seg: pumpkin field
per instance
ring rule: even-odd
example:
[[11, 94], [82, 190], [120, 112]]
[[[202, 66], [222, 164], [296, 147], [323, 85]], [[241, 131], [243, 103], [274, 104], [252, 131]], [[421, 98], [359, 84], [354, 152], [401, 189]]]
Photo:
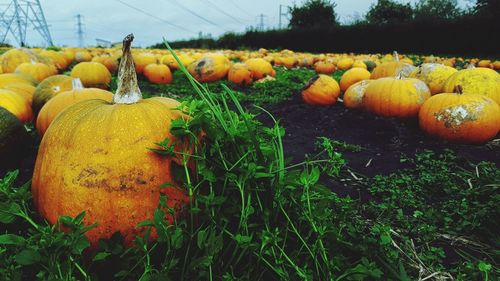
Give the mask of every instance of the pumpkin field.
[[223, 49], [173, 48], [164, 40], [164, 48], [134, 48], [134, 35], [129, 34], [118, 47], [69, 47], [29, 48], [1, 47], [0, 65], [0, 280], [496, 280], [500, 277], [499, 226], [500, 210], [500, 61], [493, 57], [418, 55], [409, 53], [314, 53], [283, 49]]

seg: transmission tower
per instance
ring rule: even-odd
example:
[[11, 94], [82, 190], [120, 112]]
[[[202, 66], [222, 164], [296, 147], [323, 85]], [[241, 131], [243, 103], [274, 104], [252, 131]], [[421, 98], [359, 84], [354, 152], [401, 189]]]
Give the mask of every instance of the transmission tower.
[[280, 3], [279, 8], [279, 29], [282, 29], [282, 18], [283, 16], [286, 20], [288, 18], [289, 14], [289, 12], [290, 6], [282, 5]]
[[39, 0], [13, 0], [8, 3], [10, 4], [5, 4], [6, 8], [0, 10], [0, 42], [5, 43], [6, 37], [10, 32], [20, 46], [26, 46], [26, 33], [28, 25], [32, 25], [33, 29], [38, 32], [49, 46], [53, 45], [53, 43], [49, 29]]
[[83, 29], [82, 16], [83, 15], [80, 14], [76, 15], [77, 22], [76, 27], [77, 25], [77, 29], [78, 43], [79, 47], [83, 47], [84, 43], [83, 38], [83, 33], [84, 35]]
[[263, 14], [261, 14], [257, 16], [259, 18], [259, 22], [257, 26], [257, 30], [262, 31], [266, 30], [265, 29], [265, 25], [264, 20], [267, 16]]

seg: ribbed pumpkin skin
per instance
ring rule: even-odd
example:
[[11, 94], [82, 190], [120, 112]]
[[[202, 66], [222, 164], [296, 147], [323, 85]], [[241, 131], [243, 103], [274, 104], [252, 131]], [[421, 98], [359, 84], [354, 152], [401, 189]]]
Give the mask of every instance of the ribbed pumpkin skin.
[[36, 86], [38, 83], [34, 78], [30, 76], [25, 74], [15, 73], [3, 73], [5, 74], [0, 74], [0, 87], [3, 87], [10, 84], [17, 83], [22, 83], [34, 86]]
[[443, 92], [443, 87], [447, 79], [452, 75], [458, 71], [458, 70], [452, 67], [441, 64], [435, 63], [425, 63], [421, 65], [410, 74], [410, 77], [419, 79], [425, 82], [428, 86], [430, 90], [432, 95], [438, 94]]
[[36, 127], [40, 135], [43, 136], [46, 131], [57, 115], [65, 109], [72, 105], [84, 100], [95, 99], [99, 99], [111, 102], [113, 97], [112, 93], [108, 91], [96, 88], [86, 88], [82, 89], [63, 92], [55, 96], [46, 103], [42, 108], [39, 113], [37, 117], [36, 123]]
[[320, 74], [319, 76], [311, 79], [309, 83], [302, 92], [302, 98], [307, 104], [314, 105], [324, 106], [334, 104], [337, 100], [340, 94], [340, 88], [336, 80], [331, 77], [327, 75]]
[[144, 68], [143, 72], [144, 76], [148, 79], [149, 82], [157, 84], [168, 84], [172, 83], [173, 77], [171, 72], [168, 66], [163, 64], [149, 64]]
[[0, 107], [4, 108], [16, 116], [21, 122], [26, 123], [33, 119], [33, 113], [30, 105], [28, 101], [22, 96], [10, 90], [0, 89]]
[[405, 118], [417, 116], [420, 108], [425, 101], [430, 97], [430, 91], [423, 81], [417, 79], [409, 78], [400, 79], [389, 77], [373, 80], [366, 89], [363, 99], [364, 108], [368, 111], [380, 116], [387, 117], [394, 117]]
[[15, 73], [19, 73], [26, 74], [31, 76], [39, 82], [40, 82], [53, 74], [53, 70], [47, 65], [42, 63], [22, 63], [16, 68]]
[[13, 83], [2, 87], [2, 89], [4, 89], [12, 91], [24, 97], [28, 102], [31, 107], [34, 91], [35, 93], [36, 88], [33, 86], [29, 84], [21, 83]]
[[71, 77], [64, 75], [55, 75], [48, 78], [44, 80], [37, 86], [33, 95], [32, 108], [36, 115], [40, 111], [44, 104], [54, 96], [60, 93], [67, 91], [72, 90], [72, 83], [73, 79]]
[[188, 71], [194, 78], [200, 82], [212, 82], [220, 80], [226, 77], [227, 74], [230, 67], [230, 63], [228, 59], [224, 55], [220, 54], [208, 54], [203, 57], [196, 61], [195, 61], [188, 66]]
[[[53, 225], [61, 215], [75, 216], [82, 211], [86, 211], [84, 222], [88, 224], [97, 222], [98, 226], [86, 233], [93, 247], [97, 245], [99, 238], [110, 238], [114, 231], [120, 231], [124, 237], [126, 245], [131, 246], [135, 236], [143, 234], [144, 229], [135, 227], [139, 222], [150, 219], [158, 205], [161, 191], [168, 196], [167, 207], [178, 207], [188, 202], [189, 198], [184, 191], [175, 187], [160, 188], [160, 185], [167, 182], [174, 183], [170, 170], [173, 158], [162, 156], [148, 149], [155, 147], [154, 143], [161, 141], [167, 136], [172, 140], [176, 140], [169, 132], [170, 122], [182, 115], [178, 111], [171, 111], [172, 100], [163, 98], [150, 98], [132, 105], [120, 104], [110, 104], [101, 100], [93, 100], [83, 101], [68, 108], [57, 117], [47, 131], [41, 142], [35, 167], [32, 185], [33, 200], [41, 215]], [[157, 237], [156, 233], [152, 233], [152, 239]]]
[[345, 107], [354, 109], [358, 109], [363, 107], [363, 98], [367, 87], [368, 87], [369, 83], [373, 81], [374, 80], [362, 80], [350, 86], [344, 94], [343, 98], [343, 102]]
[[111, 81], [111, 74], [107, 68], [103, 64], [95, 62], [81, 62], [75, 65], [71, 71], [70, 76], [74, 78], [80, 78], [82, 84], [86, 87], [91, 87], [104, 89], [108, 89], [109, 84]]
[[353, 67], [345, 72], [342, 76], [340, 82], [340, 89], [345, 92], [350, 86], [362, 80], [366, 80], [370, 79], [370, 72], [363, 68], [355, 67]]
[[500, 104], [500, 74], [494, 70], [487, 68], [472, 68], [458, 71], [458, 72], [450, 76], [445, 83], [443, 88], [444, 92], [450, 93], [453, 92], [456, 86], [461, 86], [463, 94], [476, 94], [483, 95], [492, 99], [498, 104]]
[[477, 144], [486, 142], [494, 138], [500, 130], [500, 106], [491, 99], [480, 95], [472, 94], [464, 94], [443, 93], [434, 96], [427, 100], [422, 107], [419, 113], [419, 118], [420, 128], [429, 135], [452, 142], [462, 143]]
[[394, 61], [392, 62], [387, 62], [380, 65], [376, 67], [375, 68], [371, 74], [370, 80], [371, 79], [377, 79], [385, 77], [395, 77], [401, 74], [404, 78], [408, 76], [417, 68], [412, 65], [399, 61]]
[[267, 76], [271, 76], [274, 77], [275, 75], [275, 69], [274, 71], [272, 64], [267, 61], [261, 58], [253, 58], [245, 61], [244, 63], [247, 64], [255, 80], [258, 80], [263, 78]]
[[40, 62], [48, 64], [52, 63], [51, 59], [40, 56], [28, 49], [22, 48], [17, 49], [12, 49], [6, 52], [0, 56], [0, 63], [4, 74], [5, 73], [13, 73], [18, 66], [23, 63], [28, 63], [33, 61], [36, 62]]
[[241, 85], [248, 85], [252, 83], [253, 79], [253, 75], [249, 68], [247, 64], [241, 63], [234, 63], [229, 70], [228, 75], [228, 80], [236, 84]]

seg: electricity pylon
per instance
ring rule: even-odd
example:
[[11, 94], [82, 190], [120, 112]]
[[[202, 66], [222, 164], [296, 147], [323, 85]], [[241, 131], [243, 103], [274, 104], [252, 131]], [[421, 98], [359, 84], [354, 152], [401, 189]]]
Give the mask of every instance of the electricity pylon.
[[39, 0], [12, 0], [10, 3], [2, 6], [7, 6], [3, 9], [0, 8], [0, 42], [4, 43], [9, 32], [10, 32], [20, 46], [26, 46], [26, 32], [28, 25], [31, 25], [42, 37], [49, 46], [53, 46], [53, 43], [49, 29]]

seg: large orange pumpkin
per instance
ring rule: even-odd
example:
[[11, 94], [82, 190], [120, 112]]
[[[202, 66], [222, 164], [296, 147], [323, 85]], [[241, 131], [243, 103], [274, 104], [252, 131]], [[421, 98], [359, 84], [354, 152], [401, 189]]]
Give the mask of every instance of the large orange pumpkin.
[[95, 62], [81, 62], [75, 65], [71, 71], [70, 76], [74, 78], [79, 78], [82, 82], [85, 87], [92, 87], [104, 89], [108, 89], [109, 85], [111, 81], [111, 74], [107, 68], [103, 64]]
[[408, 63], [399, 60], [399, 56], [395, 51], [395, 60], [382, 63], [376, 67], [371, 74], [371, 79], [376, 79], [384, 77], [394, 77], [398, 76], [407, 77], [414, 71], [415, 71], [416, 67]]
[[340, 88], [336, 80], [327, 75], [321, 74], [312, 78], [302, 91], [302, 97], [305, 102], [312, 105], [317, 105], [324, 106], [334, 104], [337, 100], [340, 94]]
[[0, 87], [3, 87], [10, 84], [17, 83], [21, 83], [29, 85], [35, 86], [39, 83], [32, 76], [24, 74], [18, 73], [3, 73], [5, 74], [0, 74]]
[[4, 89], [9, 90], [14, 92], [17, 93], [22, 96], [27, 100], [29, 105], [31, 106], [32, 104], [33, 95], [36, 89], [34, 86], [28, 84], [22, 83], [14, 83], [3, 86], [2, 89]]
[[494, 138], [500, 130], [500, 106], [491, 99], [481, 95], [473, 94], [445, 93], [433, 96], [424, 103], [419, 113], [419, 123], [422, 130], [432, 136], [449, 141], [453, 142], [477, 144], [486, 142]]
[[96, 88], [83, 88], [83, 86], [78, 78], [73, 80], [73, 90], [62, 92], [51, 99], [44, 105], [38, 114], [36, 122], [36, 128], [42, 137], [49, 126], [58, 114], [68, 107], [83, 100], [95, 99], [99, 99], [111, 102], [113, 95], [111, 92]]
[[373, 81], [366, 87], [363, 99], [363, 105], [366, 110], [380, 116], [387, 117], [396, 117], [405, 118], [417, 116], [420, 108], [425, 101], [430, 97], [430, 90], [423, 81], [413, 78], [385, 77]]
[[[127, 246], [132, 246], [135, 236], [144, 234], [145, 229], [136, 227], [139, 222], [151, 219], [158, 205], [161, 193], [167, 196], [166, 206], [177, 210], [189, 203], [190, 199], [185, 190], [175, 186], [159, 187], [165, 183], [176, 183], [170, 171], [173, 164], [180, 161], [174, 156], [162, 156], [150, 150], [157, 143], [168, 137], [171, 141], [177, 142], [176, 147], [180, 149], [186, 145], [177, 140], [168, 130], [173, 119], [188, 118], [173, 108], [181, 104], [173, 100], [165, 98], [142, 99], [129, 46], [134, 36], [130, 35], [124, 39], [123, 56], [120, 64], [118, 88], [112, 103], [102, 100], [89, 100], [80, 102], [69, 107], [59, 114], [46, 132], [41, 142], [35, 166], [32, 184], [33, 201], [40, 215], [50, 223], [55, 224], [61, 215], [74, 216], [85, 210], [84, 224], [98, 223], [96, 227], [86, 233], [93, 247], [97, 245], [99, 238], [109, 238], [116, 232], [120, 232]], [[153, 231], [150, 238], [155, 239], [158, 235]], [[172, 217], [168, 215], [170, 222]]]

